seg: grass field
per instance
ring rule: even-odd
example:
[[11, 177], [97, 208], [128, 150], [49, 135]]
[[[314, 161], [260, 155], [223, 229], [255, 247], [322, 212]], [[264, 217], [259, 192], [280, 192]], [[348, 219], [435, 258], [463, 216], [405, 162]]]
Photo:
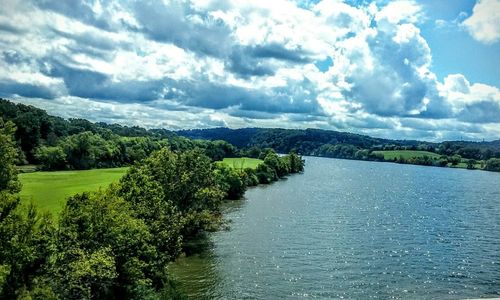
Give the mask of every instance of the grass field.
[[426, 156], [437, 159], [441, 156], [438, 154], [426, 151], [408, 150], [392, 150], [390, 151], [374, 151], [374, 153], [379, 154], [383, 154], [385, 160], [393, 160], [394, 158], [398, 158], [401, 156], [405, 159], [420, 157]]
[[250, 168], [255, 169], [259, 164], [263, 162], [263, 161], [258, 159], [252, 158], [243, 157], [241, 158], [224, 158], [222, 162], [219, 162], [219, 164], [225, 164], [230, 167], [239, 169], [242, 168]]
[[96, 190], [100, 187], [106, 187], [111, 183], [119, 180], [125, 173], [128, 168], [98, 169], [79, 171], [36, 172], [19, 174], [19, 178], [23, 186], [20, 195], [23, 203], [28, 203], [32, 201], [43, 211], [50, 211], [55, 215], [59, 214], [62, 209], [67, 198], [77, 193]]
[[[125, 173], [128, 168], [123, 168], [99, 169], [77, 171], [33, 172], [29, 173], [20, 173], [19, 178], [22, 184], [22, 189], [20, 193], [22, 203], [26, 204], [32, 201], [43, 211], [49, 211], [56, 215], [60, 213], [67, 198], [78, 193], [97, 190], [100, 187], [105, 187], [113, 182], [117, 182]], [[248, 158], [225, 158], [222, 162], [230, 167], [237, 168], [256, 168], [263, 160]]]

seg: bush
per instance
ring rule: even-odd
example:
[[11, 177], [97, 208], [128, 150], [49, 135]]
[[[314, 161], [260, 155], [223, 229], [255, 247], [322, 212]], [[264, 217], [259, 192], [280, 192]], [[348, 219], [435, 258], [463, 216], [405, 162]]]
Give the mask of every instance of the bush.
[[237, 170], [229, 167], [225, 165], [216, 165], [216, 169], [219, 180], [219, 183], [225, 193], [225, 198], [232, 200], [236, 200], [241, 198], [244, 194], [247, 186], [246, 181], [247, 174], [242, 170]]
[[247, 186], [255, 186], [259, 184], [259, 180], [254, 169], [250, 168], [245, 168], [244, 171], [245, 175], [244, 179]]
[[273, 181], [277, 180], [277, 176], [275, 170], [273, 169], [268, 165], [264, 163], [261, 164], [256, 167], [256, 175], [259, 181], [259, 183], [263, 184], [267, 184]]
[[500, 172], [500, 159], [498, 158], [491, 158], [486, 161], [485, 170], [491, 171]]

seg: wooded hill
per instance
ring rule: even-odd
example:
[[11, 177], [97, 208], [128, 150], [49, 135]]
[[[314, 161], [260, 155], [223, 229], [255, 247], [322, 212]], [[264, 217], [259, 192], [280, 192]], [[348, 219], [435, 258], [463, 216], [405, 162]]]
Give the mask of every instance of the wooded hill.
[[485, 142], [461, 141], [446, 141], [437, 143], [413, 140], [391, 140], [344, 132], [316, 129], [296, 129], [250, 128], [235, 129], [223, 128], [184, 130], [175, 132], [179, 135], [195, 139], [224, 140], [238, 147], [270, 147], [279, 152], [288, 152], [293, 149], [304, 155], [316, 155], [321, 156], [326, 145], [349, 145], [358, 149], [377, 150], [422, 150], [449, 156], [456, 154], [468, 159], [478, 159], [500, 158], [500, 140]]
[[[14, 122], [17, 128], [15, 138], [22, 154], [18, 160], [17, 164], [43, 164], [45, 169], [85, 169], [99, 167], [114, 167], [127, 165], [144, 158], [154, 151], [168, 145], [173, 150], [183, 150], [198, 147], [206, 150], [206, 154], [214, 160], [220, 160], [224, 157], [234, 157], [243, 156], [258, 157], [262, 149], [271, 148], [280, 153], [287, 153], [293, 150], [302, 155], [306, 155], [353, 159], [382, 161], [439, 166], [453, 166], [484, 169], [495, 171], [500, 163], [500, 140], [485, 142], [459, 141], [446, 141], [437, 143], [413, 140], [391, 140], [344, 132], [316, 129], [296, 129], [250, 128], [235, 129], [223, 128], [184, 130], [174, 132], [164, 129], [146, 129], [136, 126], [130, 127], [116, 124], [94, 123], [84, 119], [65, 119], [47, 114], [44, 110], [21, 104], [17, 104], [1, 99], [0, 104], [0, 118]], [[425, 151], [429, 154], [409, 158], [405, 155], [387, 157], [382, 151]]]

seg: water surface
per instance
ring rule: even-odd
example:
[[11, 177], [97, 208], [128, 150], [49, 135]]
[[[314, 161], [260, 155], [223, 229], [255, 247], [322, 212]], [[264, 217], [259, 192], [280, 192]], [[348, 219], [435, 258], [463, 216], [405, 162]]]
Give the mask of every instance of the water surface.
[[305, 173], [269, 185], [248, 189], [245, 200], [229, 203], [225, 210], [226, 219], [231, 220], [230, 229], [210, 235], [208, 248], [200, 254], [181, 259], [172, 268], [187, 293], [194, 299], [224, 299], [331, 298], [366, 299], [370, 298], [447, 299], [500, 296], [500, 174], [481, 171], [307, 157]]

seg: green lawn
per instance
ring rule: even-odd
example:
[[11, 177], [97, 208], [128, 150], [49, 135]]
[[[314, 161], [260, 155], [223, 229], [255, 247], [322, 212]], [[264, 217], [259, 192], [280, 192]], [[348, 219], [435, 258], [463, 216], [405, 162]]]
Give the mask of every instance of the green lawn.
[[398, 158], [401, 156], [405, 159], [420, 157], [426, 156], [437, 159], [441, 156], [438, 154], [426, 151], [408, 150], [392, 150], [390, 151], [374, 151], [374, 153], [379, 154], [383, 154], [385, 160], [393, 160], [394, 158]]
[[106, 187], [111, 183], [119, 180], [125, 173], [128, 168], [97, 169], [80, 171], [65, 171], [25, 173], [19, 174], [19, 178], [23, 186], [20, 195], [23, 203], [28, 203], [32, 200], [41, 210], [50, 211], [56, 215], [60, 213], [67, 198], [77, 193], [96, 190], [100, 187]]
[[[19, 178], [22, 184], [22, 189], [20, 193], [22, 203], [26, 204], [32, 201], [43, 211], [51, 211], [54, 215], [58, 215], [62, 209], [67, 198], [78, 193], [97, 190], [100, 187], [107, 187], [111, 182], [116, 182], [126, 173], [127, 167], [122, 168], [100, 169], [77, 171], [64, 171], [42, 172], [20, 173]], [[256, 168], [263, 160], [248, 158], [226, 158], [221, 162], [233, 168]]]
[[263, 161], [258, 159], [252, 158], [243, 157], [241, 158], [224, 158], [222, 162], [217, 162], [220, 164], [225, 164], [230, 167], [239, 169], [242, 168], [250, 168], [255, 169], [259, 164], [263, 162]]

